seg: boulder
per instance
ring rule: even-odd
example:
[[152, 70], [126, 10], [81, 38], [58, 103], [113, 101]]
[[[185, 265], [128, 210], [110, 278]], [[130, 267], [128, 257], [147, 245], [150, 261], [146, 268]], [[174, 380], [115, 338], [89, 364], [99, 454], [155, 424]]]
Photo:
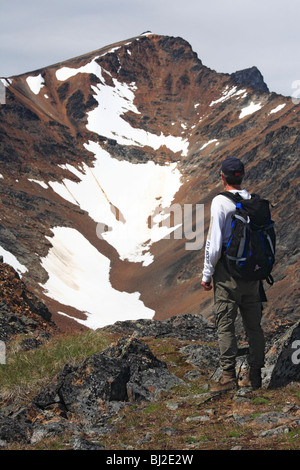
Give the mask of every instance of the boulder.
[[76, 418], [90, 424], [97, 423], [104, 423], [109, 416], [118, 411], [121, 405], [115, 402], [122, 402], [148, 400], [153, 400], [164, 390], [183, 382], [167, 370], [166, 364], [155, 357], [145, 342], [133, 337], [124, 337], [116, 344], [112, 345], [104, 351], [88, 358], [79, 366], [66, 365], [50, 384], [43, 389], [32, 401], [35, 406], [44, 410], [57, 405], [67, 416], [71, 415]]
[[274, 343], [267, 352], [265, 365], [263, 383], [266, 388], [276, 388], [285, 386], [292, 382], [300, 382], [300, 320], [286, 330]]

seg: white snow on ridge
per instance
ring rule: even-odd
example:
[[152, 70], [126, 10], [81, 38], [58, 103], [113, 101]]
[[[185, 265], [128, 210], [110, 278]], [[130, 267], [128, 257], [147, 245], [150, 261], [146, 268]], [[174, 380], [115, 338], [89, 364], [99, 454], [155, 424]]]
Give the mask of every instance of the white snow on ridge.
[[82, 172], [66, 164], [67, 169], [74, 173], [81, 181], [77, 183], [65, 178], [62, 183], [48, 182], [52, 189], [65, 199], [79, 206], [83, 210], [87, 211], [92, 219], [97, 223], [106, 225], [111, 229], [101, 235], [107, 242], [116, 248], [121, 259], [127, 259], [132, 262], [141, 262], [146, 266], [154, 260], [149, 252], [152, 243], [161, 239], [168, 235], [167, 227], [158, 227], [159, 222], [158, 218], [154, 219], [156, 223], [149, 226], [148, 219], [160, 208], [168, 208], [172, 203], [174, 197], [181, 185], [181, 174], [175, 164], [160, 166], [151, 161], [144, 164], [133, 164], [127, 161], [120, 161], [112, 157], [96, 143], [90, 141], [84, 147], [95, 155], [95, 161], [92, 168], [82, 163]]
[[210, 103], [210, 107], [214, 106], [214, 105], [227, 100], [231, 97], [235, 96], [238, 97], [243, 94], [242, 98], [243, 98], [248, 95], [247, 94], [246, 89], [243, 89], [237, 90], [237, 86], [235, 86], [231, 88], [228, 87], [230, 86], [226, 86], [225, 90], [223, 91], [222, 96], [218, 99]]
[[56, 71], [56, 76], [59, 81], [64, 81], [78, 74], [79, 73], [85, 73], [94, 74], [103, 81], [102, 72], [102, 70], [100, 66], [96, 61], [96, 60], [99, 56], [93, 59], [90, 63], [86, 64], [86, 65], [76, 69], [76, 68], [63, 67], [60, 69]]
[[111, 285], [109, 279], [110, 261], [104, 256], [75, 229], [63, 227], [56, 227], [52, 229], [54, 237], [47, 237], [53, 246], [46, 257], [42, 259], [42, 265], [50, 277], [43, 287], [47, 296], [65, 305], [74, 307], [87, 315], [87, 320], [74, 320], [92, 329], [100, 328], [120, 320], [134, 320], [142, 318], [153, 318], [155, 312], [145, 306], [143, 302], [139, 299], [140, 295], [138, 292], [132, 293], [121, 292], [114, 289]]
[[245, 116], [250, 115], [257, 111], [261, 109], [262, 107], [261, 103], [260, 103], [255, 104], [252, 100], [251, 102], [247, 107], [243, 108], [239, 116], [240, 119], [244, 118]]
[[91, 87], [94, 92], [94, 97], [98, 103], [97, 107], [88, 113], [88, 120], [87, 129], [100, 135], [117, 141], [120, 145], [149, 146], [156, 150], [164, 145], [175, 153], [180, 152], [183, 156], [187, 155], [189, 143], [187, 139], [170, 135], [166, 136], [161, 133], [160, 135], [152, 134], [142, 129], [134, 128], [127, 122], [122, 117], [126, 112], [130, 111], [137, 114], [140, 114], [134, 103], [134, 92], [136, 88], [135, 84], [128, 85], [113, 78], [113, 86], [106, 85], [102, 73], [102, 67], [96, 62], [97, 56], [89, 63], [77, 69], [64, 67], [56, 71], [56, 76], [58, 80], [63, 81], [68, 79], [78, 73], [93, 73], [100, 79], [100, 83]]
[[37, 75], [39, 76], [30, 76], [26, 78], [26, 81], [29, 87], [33, 93], [37, 95], [40, 91], [43, 86], [45, 85], [44, 80], [41, 74]]
[[277, 113], [278, 112], [286, 106], [286, 103], [279, 105], [275, 108], [271, 110], [269, 114]]

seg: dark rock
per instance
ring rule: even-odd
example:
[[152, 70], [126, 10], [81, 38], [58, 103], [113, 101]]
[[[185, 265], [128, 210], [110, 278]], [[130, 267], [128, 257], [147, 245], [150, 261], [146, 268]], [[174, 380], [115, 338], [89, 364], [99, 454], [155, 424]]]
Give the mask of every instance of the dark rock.
[[0, 440], [6, 443], [21, 442], [30, 442], [30, 438], [32, 433], [32, 423], [26, 423], [18, 422], [17, 420], [10, 417], [0, 418]]
[[265, 82], [261, 73], [257, 68], [258, 67], [253, 66], [253, 67], [242, 70], [236, 72], [231, 74], [232, 79], [239, 85], [245, 86], [250, 85], [254, 90], [258, 91], [269, 92], [269, 90]]
[[219, 356], [219, 351], [217, 347], [201, 345], [199, 344], [195, 345], [191, 344], [180, 349], [180, 352], [185, 356], [187, 361], [195, 366], [201, 368], [199, 369], [214, 370], [218, 366]]
[[62, 419], [58, 420], [51, 419], [47, 422], [46, 422], [32, 426], [32, 434], [30, 440], [30, 444], [35, 444], [39, 442], [44, 439], [61, 435], [69, 429], [69, 425], [68, 421]]
[[278, 388], [287, 385], [292, 382], [300, 382], [300, 319], [297, 323], [290, 327], [276, 340], [267, 352], [266, 357], [266, 365], [263, 382], [268, 388]]
[[145, 343], [135, 338], [123, 338], [115, 345], [111, 346], [106, 350], [90, 357], [77, 367], [66, 366], [50, 385], [44, 388], [39, 395], [34, 398], [33, 402], [35, 406], [44, 409], [49, 409], [53, 405], [59, 404], [66, 413], [70, 413], [88, 423], [105, 422], [106, 418], [115, 412], [113, 402], [119, 402], [147, 400], [153, 400], [162, 390], [166, 390], [182, 381], [169, 372], [165, 363], [157, 359]]
[[152, 336], [157, 338], [170, 337], [181, 339], [193, 340], [212, 341], [216, 339], [216, 331], [214, 327], [200, 315], [184, 314], [185, 315], [174, 316], [166, 320], [149, 320], [145, 319], [122, 321], [114, 323], [112, 326], [107, 327], [108, 330], [118, 332], [124, 332], [127, 334], [134, 334], [140, 337]]

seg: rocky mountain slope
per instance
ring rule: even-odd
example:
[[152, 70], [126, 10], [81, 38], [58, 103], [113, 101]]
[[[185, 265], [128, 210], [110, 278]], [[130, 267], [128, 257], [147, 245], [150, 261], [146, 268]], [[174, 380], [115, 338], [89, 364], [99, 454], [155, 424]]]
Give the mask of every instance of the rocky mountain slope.
[[[276, 326], [297, 321], [299, 308], [297, 222], [299, 218], [298, 192], [299, 164], [299, 107], [291, 99], [270, 92], [259, 71], [254, 67], [229, 74], [218, 73], [206, 67], [184, 39], [147, 34], [116, 43], [76, 58], [38, 70], [2, 80], [6, 88], [6, 103], [0, 107], [0, 190], [1, 206], [0, 241], [5, 261], [14, 265], [31, 291], [45, 303], [57, 325], [64, 330], [102, 327], [118, 320], [155, 319], [163, 320], [175, 315], [200, 313], [210, 320], [212, 313], [212, 296], [200, 290], [203, 261], [203, 238], [200, 209], [204, 208], [204, 227], [207, 231], [210, 201], [222, 188], [219, 181], [219, 170], [222, 159], [232, 154], [242, 159], [247, 169], [246, 187], [272, 200], [278, 238], [276, 267], [274, 271], [275, 285], [268, 290], [264, 319], [265, 329], [275, 331]], [[174, 209], [174, 218], [168, 222], [169, 207]], [[169, 236], [169, 226], [177, 231]]]

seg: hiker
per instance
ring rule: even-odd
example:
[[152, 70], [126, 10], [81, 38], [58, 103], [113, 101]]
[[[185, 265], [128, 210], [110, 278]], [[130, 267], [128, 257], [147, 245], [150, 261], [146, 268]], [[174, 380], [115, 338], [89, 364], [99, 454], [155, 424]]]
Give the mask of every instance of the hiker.
[[[248, 385], [254, 389], [261, 388], [261, 369], [264, 364], [264, 357], [265, 343], [263, 331], [261, 327], [262, 303], [266, 299], [262, 297], [261, 282], [256, 280], [250, 281], [232, 277], [227, 267], [224, 252], [230, 237], [232, 218], [236, 208], [235, 203], [223, 195], [218, 194], [212, 201], [210, 226], [206, 242], [203, 274], [201, 283], [205, 291], [214, 290], [214, 302], [216, 318], [216, 323], [220, 353], [220, 365], [222, 372], [220, 380], [211, 390], [217, 392], [237, 388], [237, 382], [235, 368], [235, 363], [237, 352], [237, 343], [234, 324], [239, 308], [249, 345], [249, 369]], [[242, 189], [241, 185], [245, 174], [243, 162], [234, 157], [229, 157], [222, 163], [221, 172], [221, 177], [226, 191], [239, 194], [243, 199], [250, 200], [251, 196], [246, 189]]]

